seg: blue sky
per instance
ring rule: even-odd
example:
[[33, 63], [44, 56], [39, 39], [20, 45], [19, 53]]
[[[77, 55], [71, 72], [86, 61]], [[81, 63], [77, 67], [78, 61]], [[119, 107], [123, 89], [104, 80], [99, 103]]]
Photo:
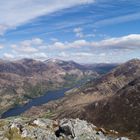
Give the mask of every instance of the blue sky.
[[20, 1], [18, 0], [6, 1], [0, 0], [0, 55], [2, 59], [14, 59], [31, 58], [35, 59], [44, 60], [51, 58], [55, 58], [67, 60], [73, 60], [82, 63], [97, 63], [104, 62], [108, 63], [115, 62], [123, 62], [133, 58], [140, 58], [140, 0], [116, 0], [118, 1], [110, 0], [81, 0], [77, 1], [73, 0], [25, 0]]

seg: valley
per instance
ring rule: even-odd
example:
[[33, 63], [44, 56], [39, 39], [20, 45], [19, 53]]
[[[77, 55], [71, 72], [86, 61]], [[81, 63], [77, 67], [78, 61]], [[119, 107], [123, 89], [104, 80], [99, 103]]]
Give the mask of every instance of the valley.
[[[0, 93], [1, 97], [0, 108], [0, 114], [1, 114], [7, 110], [16, 106], [26, 104], [31, 100], [37, 97], [39, 97], [50, 91], [70, 88], [83, 84], [88, 80], [95, 79], [101, 75], [100, 71], [100, 67], [96, 66], [93, 67], [79, 64], [74, 62], [75, 61], [64, 61], [55, 59], [51, 59], [44, 61], [44, 62], [31, 59], [21, 59], [23, 60], [11, 61], [7, 61], [1, 60], [0, 63]], [[114, 65], [105, 65], [106, 68], [108, 66], [109, 70], [110, 69], [116, 65], [112, 64]], [[99, 71], [99, 72], [94, 70], [98, 67]]]
[[140, 112], [139, 108], [140, 98], [140, 87], [139, 89], [140, 83], [139, 79], [140, 73], [140, 59], [134, 59], [120, 65], [112, 70], [108, 73], [95, 80], [87, 82], [86, 84], [74, 89], [69, 91], [69, 94], [60, 100], [52, 101], [46, 104], [42, 105], [38, 107], [33, 107], [22, 115], [30, 118], [34, 113], [34, 117], [43, 117], [47, 116], [47, 117], [55, 119], [70, 118], [78, 118], [86, 120], [93, 123], [97, 126], [100, 126], [109, 129], [114, 129], [123, 134], [133, 139], [137, 139], [140, 137], [139, 133], [140, 119]]
[[[9, 96], [10, 101], [14, 96], [16, 101], [12, 100], [13, 104], [14, 102], [15, 107], [10, 103], [8, 107], [6, 106], [1, 110], [4, 112], [1, 117], [3, 118], [21, 116], [24, 118], [30, 118], [34, 119], [38, 118], [55, 119], [53, 120], [60, 119], [69, 118], [85, 120], [96, 125], [97, 127], [101, 127], [110, 130], [116, 130], [122, 136], [126, 136], [133, 139], [138, 139], [139, 137], [140, 109], [139, 111], [140, 105], [139, 95], [140, 91], [140, 59], [133, 59], [125, 63], [120, 65], [110, 64], [97, 64], [99, 65], [92, 64], [92, 66], [87, 65], [83, 65], [73, 62], [69, 61], [55, 60], [50, 60], [43, 62], [39, 62], [35, 60], [28, 60], [28, 64], [24, 59], [20, 66], [29, 65], [31, 72], [26, 73], [21, 73], [21, 69], [17, 69], [12, 72], [12, 68], [1, 70], [1, 73], [15, 73], [20, 76], [28, 79], [27, 83], [33, 86], [31, 92], [30, 90], [25, 94], [22, 92], [21, 93], [13, 92], [11, 96]], [[49, 80], [53, 81], [51, 88], [48, 87], [47, 82], [48, 75], [46, 73], [52, 74]], [[37, 79], [34, 79], [33, 75], [39, 73], [43, 74], [43, 78], [39, 75]], [[30, 81], [29, 75], [32, 75], [35, 85]], [[40, 90], [44, 85], [44, 92], [36, 89], [36, 85]], [[38, 82], [43, 80], [44, 84], [38, 84]], [[35, 71], [38, 66], [41, 72]], [[28, 100], [24, 98], [28, 92]], [[18, 98], [25, 102], [17, 102]], [[107, 68], [109, 72], [103, 73], [100, 71], [106, 71]], [[39, 66], [43, 65], [44, 70]], [[6, 92], [4, 95], [11, 94]], [[61, 78], [63, 82], [59, 83]], [[12, 83], [8, 83], [7, 86], [10, 85]], [[25, 88], [21, 87], [23, 91]], [[11, 80], [10, 77], [6, 77]], [[17, 97], [18, 94], [21, 97]], [[16, 87], [15, 85], [15, 90], [17, 90]], [[53, 82], [56, 84], [54, 86]], [[60, 86], [55, 86], [58, 84]], [[31, 94], [35, 93], [35, 95]], [[2, 96], [2, 98], [6, 96]], [[22, 104], [27, 103], [24, 105]]]

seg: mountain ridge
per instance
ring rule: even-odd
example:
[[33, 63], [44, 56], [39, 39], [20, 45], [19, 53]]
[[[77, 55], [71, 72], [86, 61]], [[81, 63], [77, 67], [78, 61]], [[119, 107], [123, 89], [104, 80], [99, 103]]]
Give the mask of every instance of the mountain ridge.
[[[71, 93], [62, 99], [45, 104], [39, 107], [34, 107], [28, 111], [23, 115], [27, 116], [31, 116], [33, 114], [36, 116], [43, 116], [49, 110], [53, 115], [49, 117], [56, 118], [62, 118], [66, 117], [67, 118], [71, 117], [74, 118], [78, 117], [78, 118], [87, 120], [97, 125], [98, 126], [102, 126], [110, 129], [114, 128], [118, 131], [123, 133], [127, 133], [128, 136], [132, 133], [131, 137], [135, 139], [135, 134], [139, 139], [139, 127], [135, 127], [140, 123], [139, 117], [140, 113], [139, 107], [140, 91], [139, 85], [140, 81], [138, 77], [140, 76], [140, 60], [136, 59], [133, 59], [121, 65], [114, 69], [110, 72], [102, 76], [96, 80], [88, 82], [85, 86], [76, 89], [71, 91]], [[127, 105], [120, 106], [125, 100]], [[116, 114], [112, 120], [111, 116], [115, 114]], [[133, 121], [133, 114], [136, 118]], [[125, 118], [126, 121], [124, 121], [120, 118]], [[136, 107], [131, 104], [135, 104], [136, 101]], [[118, 110], [122, 108], [123, 112]], [[129, 112], [128, 115], [125, 110]], [[116, 123], [115, 120], [119, 120]], [[136, 95], [137, 99], [136, 97], [132, 95]], [[131, 97], [128, 99], [129, 95]], [[116, 117], [118, 113], [118, 118]], [[121, 129], [124, 127], [126, 129]], [[110, 107], [108, 107], [108, 103]]]
[[53, 60], [49, 60], [50, 62], [46, 62], [38, 61], [33, 59], [29, 59], [25, 58], [25, 59], [11, 61], [7, 61], [1, 60], [0, 63], [0, 93], [1, 97], [0, 108], [0, 114], [10, 108], [16, 105], [20, 104], [24, 104], [28, 102], [31, 98], [37, 97], [41, 95], [47, 91], [57, 89], [63, 87], [65, 88], [70, 87], [77, 84], [80, 80], [86, 81], [86, 79], [97, 78], [100, 74], [93, 69], [89, 68], [84, 65], [79, 64], [73, 61], [69, 61], [57, 60], [57, 62], [51, 62]]

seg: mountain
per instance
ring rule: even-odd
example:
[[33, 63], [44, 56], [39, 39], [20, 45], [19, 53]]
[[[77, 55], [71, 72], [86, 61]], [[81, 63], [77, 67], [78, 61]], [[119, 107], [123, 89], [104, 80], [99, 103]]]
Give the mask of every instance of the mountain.
[[43, 116], [48, 115], [48, 110], [50, 114], [51, 112], [50, 118], [77, 118], [84, 119], [93, 123], [98, 126], [101, 126], [110, 129], [114, 129], [129, 136], [134, 139], [138, 139], [140, 136], [139, 130], [140, 122], [140, 111], [139, 107], [140, 99], [140, 59], [134, 59], [118, 66], [108, 73], [95, 80], [89, 82], [79, 88], [75, 88], [75, 89], [70, 91], [71, 93], [62, 99], [50, 102], [39, 107], [34, 107], [28, 111], [23, 115], [30, 116], [34, 113], [34, 116]]
[[115, 94], [118, 90], [122, 88], [130, 82], [136, 78], [140, 75], [140, 60], [136, 59], [134, 59], [129, 61], [124, 64], [121, 65], [114, 69], [110, 72], [102, 76], [96, 80], [88, 82], [87, 84], [83, 86], [78, 89], [77, 88], [77, 92], [81, 92], [87, 94], [100, 94], [104, 95]]
[[100, 75], [93, 69], [89, 69], [85, 67], [87, 66], [83, 66], [72, 61], [52, 60], [44, 61], [44, 62], [31, 59], [24, 59], [20, 60], [12, 61], [7, 61], [1, 60], [0, 63], [0, 97], [1, 95], [0, 104], [0, 114], [5, 111], [9, 108], [18, 104], [22, 104], [26, 103], [31, 99], [35, 97], [39, 96], [45, 93], [46, 91], [61, 88], [68, 88], [78, 84], [80, 80], [86, 81], [86, 79], [99, 77], [98, 76]]
[[95, 64], [83, 64], [87, 67], [85, 68], [92, 69], [93, 69], [97, 72], [101, 74], [105, 74], [110, 71], [114, 68], [118, 66], [120, 64], [116, 63], [99, 63]]
[[118, 132], [112, 130], [108, 131], [104, 130], [106, 129], [99, 128], [90, 123], [87, 122], [83, 120], [75, 119], [68, 119], [56, 120], [52, 120], [44, 118], [40, 118], [32, 119], [23, 118], [17, 117], [19, 118], [11, 118], [3, 120], [0, 120], [0, 140], [96, 140], [94, 139], [99, 140], [129, 140], [129, 139], [125, 137], [121, 137]]
[[140, 138], [140, 127], [139, 129], [140, 123], [140, 77], [137, 78], [129, 83], [121, 89], [114, 95], [112, 96], [96, 102], [92, 103], [85, 107], [83, 114], [85, 118], [91, 122], [93, 122], [99, 126], [101, 126], [110, 129], [114, 128], [120, 132], [124, 132], [129, 134], [127, 135], [134, 135], [132, 136], [136, 138]]
[[116, 63], [103, 63], [89, 64], [79, 64], [73, 61], [65, 61], [57, 59], [49, 59], [44, 62], [49, 63], [54, 63], [59, 65], [63, 67], [64, 69], [68, 69], [69, 66], [69, 68], [76, 67], [80, 69], [87, 70], [93, 70], [100, 74], [104, 74], [110, 71], [114, 68], [118, 66], [120, 64]]

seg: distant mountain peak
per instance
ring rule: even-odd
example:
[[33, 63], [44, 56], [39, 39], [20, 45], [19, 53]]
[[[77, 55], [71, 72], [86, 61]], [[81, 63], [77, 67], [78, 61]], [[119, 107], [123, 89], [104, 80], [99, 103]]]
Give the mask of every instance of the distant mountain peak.
[[50, 63], [48, 62], [55, 63], [60, 63], [65, 61], [58, 59], [52, 58], [47, 60], [44, 62]]

